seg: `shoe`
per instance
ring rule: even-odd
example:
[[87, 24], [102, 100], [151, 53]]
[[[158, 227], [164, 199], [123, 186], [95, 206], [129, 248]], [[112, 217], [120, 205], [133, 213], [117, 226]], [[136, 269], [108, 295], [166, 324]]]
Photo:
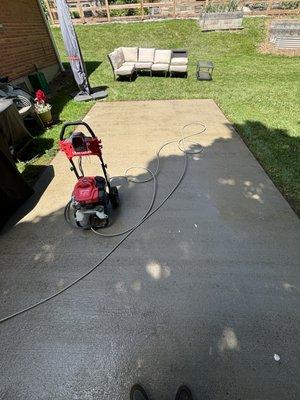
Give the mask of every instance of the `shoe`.
[[142, 386], [138, 384], [136, 384], [131, 388], [130, 395], [130, 400], [149, 400], [149, 398], [146, 393]]
[[187, 386], [183, 385], [179, 387], [176, 394], [175, 400], [193, 400], [192, 395], [190, 390]]

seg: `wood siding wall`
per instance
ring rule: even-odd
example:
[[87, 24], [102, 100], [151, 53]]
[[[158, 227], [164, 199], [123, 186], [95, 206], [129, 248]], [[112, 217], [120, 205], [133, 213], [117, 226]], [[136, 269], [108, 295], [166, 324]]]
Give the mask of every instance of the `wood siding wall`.
[[0, 0], [0, 47], [1, 51], [0, 62], [0, 75], [7, 76], [11, 79], [16, 79], [20, 77], [25, 76], [35, 71], [35, 65], [40, 69], [59, 63], [46, 25], [37, 2], [39, 0]]

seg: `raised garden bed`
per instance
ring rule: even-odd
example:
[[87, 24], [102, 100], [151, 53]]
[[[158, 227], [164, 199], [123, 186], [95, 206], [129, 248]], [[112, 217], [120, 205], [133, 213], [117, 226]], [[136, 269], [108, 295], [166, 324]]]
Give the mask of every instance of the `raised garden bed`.
[[295, 19], [291, 20], [284, 20], [274, 21], [270, 24], [269, 33], [269, 39], [272, 44], [277, 48], [282, 49], [291, 49], [300, 50], [300, 19]]
[[235, 11], [231, 12], [210, 12], [202, 14], [199, 19], [199, 23], [203, 31], [222, 30], [231, 30], [242, 29], [243, 11]]

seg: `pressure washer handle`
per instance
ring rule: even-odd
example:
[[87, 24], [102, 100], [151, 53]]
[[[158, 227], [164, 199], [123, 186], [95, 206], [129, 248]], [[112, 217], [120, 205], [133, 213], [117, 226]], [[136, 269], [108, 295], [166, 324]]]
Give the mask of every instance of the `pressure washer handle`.
[[72, 126], [78, 126], [82, 125], [86, 127], [90, 134], [92, 138], [94, 138], [96, 137], [93, 131], [89, 125], [86, 122], [82, 121], [75, 121], [73, 122], [67, 122], [63, 124], [60, 134], [60, 140], [62, 140], [64, 139], [64, 135], [67, 127]]

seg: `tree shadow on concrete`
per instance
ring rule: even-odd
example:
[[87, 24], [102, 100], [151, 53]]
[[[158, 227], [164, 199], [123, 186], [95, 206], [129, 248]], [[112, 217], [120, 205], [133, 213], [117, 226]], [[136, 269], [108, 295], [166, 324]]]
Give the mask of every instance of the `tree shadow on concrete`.
[[[286, 300], [284, 288], [273, 293], [274, 278], [267, 274], [271, 261], [284, 262], [285, 255], [282, 249], [270, 247], [270, 255], [267, 263], [259, 251], [277, 240], [284, 246], [293, 244], [294, 216], [249, 153], [243, 154], [245, 165], [233, 161], [239, 158], [234, 143], [239, 138], [219, 139], [211, 142], [203, 141], [204, 153], [189, 157], [188, 171], [180, 187], [164, 206], [138, 229], [103, 265], [84, 280], [54, 300], [1, 326], [1, 342], [5, 350], [3, 358], [6, 368], [2, 377], [2, 387], [7, 396], [16, 398], [22, 393], [42, 398], [45, 392], [54, 398], [126, 399], [131, 385], [138, 381], [146, 386], [153, 398], [170, 399], [179, 385], [185, 383], [192, 388], [196, 400], [239, 399], [247, 391], [247, 398], [263, 397], [284, 398], [291, 369], [297, 371], [294, 358], [290, 358], [290, 368], [276, 373], [276, 380], [271, 379], [268, 362], [257, 355], [264, 353], [274, 329], [273, 320], [268, 321], [268, 311], [257, 304], [263, 300], [250, 295], [262, 283], [253, 282], [249, 271], [262, 271], [260, 278], [272, 286], [262, 288], [269, 295], [280, 297], [280, 304], [289, 305], [276, 318], [278, 341], [293, 344], [297, 337], [291, 328], [291, 335], [283, 328], [291, 315], [289, 301], [297, 295], [293, 291]], [[0, 261], [1, 278], [1, 317], [13, 312], [52, 294], [83, 274], [120, 240], [100, 238], [91, 232], [75, 229], [66, 224], [61, 207], [49, 214], [41, 207], [38, 212], [17, 225], [10, 223], [0, 240], [3, 255]], [[151, 183], [141, 187], [119, 179], [122, 204], [110, 230], [118, 230], [139, 219], [151, 194]], [[184, 161], [183, 155], [162, 156], [157, 204], [166, 196], [180, 175]], [[155, 157], [146, 167], [155, 170]], [[272, 223], [266, 230], [260, 221]], [[9, 365], [14, 352], [14, 371]], [[259, 265], [257, 269], [250, 261], [254, 258]], [[283, 278], [277, 270], [275, 281]], [[289, 395], [297, 388], [289, 386]], [[52, 193], [60, 194], [58, 186]], [[18, 387], [12, 376], [18, 377]]]

